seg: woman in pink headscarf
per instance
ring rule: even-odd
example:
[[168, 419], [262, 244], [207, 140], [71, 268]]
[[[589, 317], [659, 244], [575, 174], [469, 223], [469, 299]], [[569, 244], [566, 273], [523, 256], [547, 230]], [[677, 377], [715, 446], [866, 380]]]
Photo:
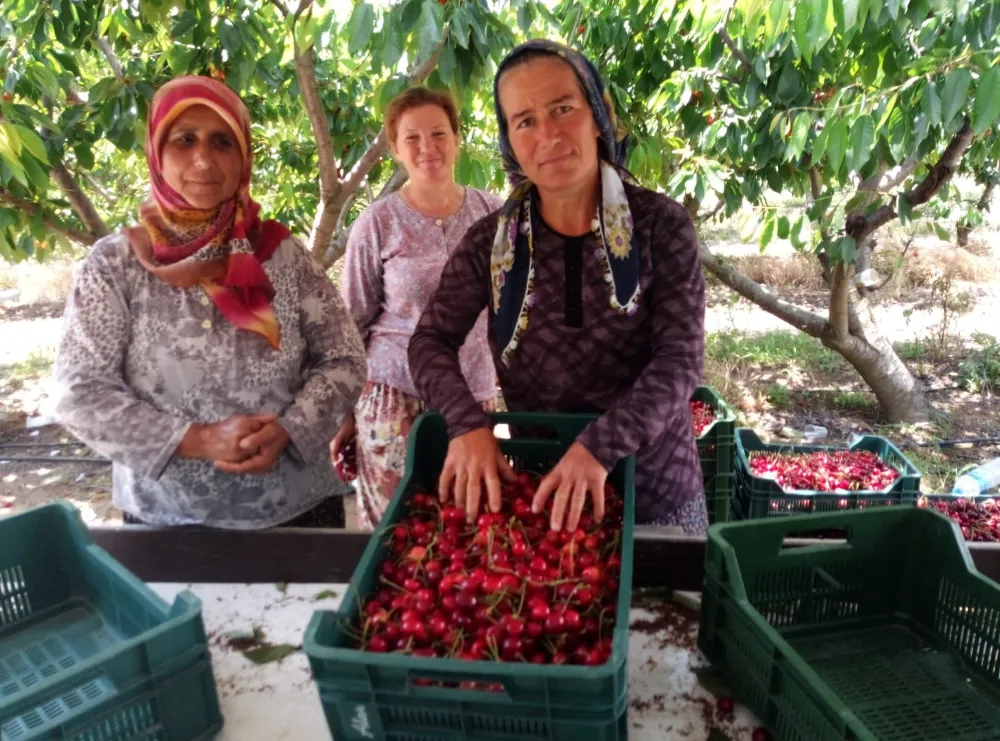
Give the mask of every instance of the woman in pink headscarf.
[[152, 196], [140, 207], [138, 225], [98, 241], [80, 265], [66, 309], [56, 365], [58, 418], [73, 434], [113, 461], [113, 497], [127, 522], [160, 525], [201, 525], [234, 529], [254, 529], [280, 525], [343, 526], [342, 486], [329, 465], [328, 441], [352, 411], [366, 376], [365, 353], [356, 327], [324, 271], [280, 222], [260, 219], [260, 206], [250, 196], [252, 153], [249, 114], [239, 97], [225, 85], [205, 77], [182, 77], [165, 84], [152, 100], [146, 143]]

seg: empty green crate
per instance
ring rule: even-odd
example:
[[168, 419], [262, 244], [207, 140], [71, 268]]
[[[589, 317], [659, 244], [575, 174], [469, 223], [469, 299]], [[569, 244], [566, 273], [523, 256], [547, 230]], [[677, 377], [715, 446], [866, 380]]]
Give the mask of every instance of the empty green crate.
[[[780, 741], [987, 741], [1000, 735], [1000, 587], [977, 572], [956, 524], [937, 512], [915, 507], [895, 507], [723, 524], [710, 528], [707, 546], [699, 645], [705, 656], [727, 676], [737, 697], [753, 710]], [[845, 540], [814, 545], [784, 544], [787, 537], [807, 537], [832, 530], [843, 531]]]
[[[316, 611], [304, 636], [304, 651], [308, 656], [330, 730], [337, 741], [478, 741], [486, 739], [532, 739], [536, 741], [622, 741], [626, 739], [628, 629], [633, 557], [634, 495], [634, 457], [619, 462], [608, 479], [625, 498], [620, 583], [612, 657], [605, 666], [542, 666], [522, 663], [478, 662], [372, 653], [354, 649], [341, 626], [356, 623], [360, 601], [377, 587], [379, 566], [387, 553], [385, 533], [404, 515], [404, 503], [414, 492], [432, 487], [442, 469], [449, 441], [444, 420], [434, 413], [419, 417], [409, 435], [406, 473], [382, 520], [381, 530], [372, 537], [353, 575], [340, 612]], [[592, 417], [590, 415], [492, 414], [494, 421], [519, 430], [515, 438], [498, 442], [516, 469], [544, 472], [553, 467]], [[501, 684], [504, 691], [495, 693], [437, 686], [417, 686], [413, 681], [426, 679], [454, 683], [466, 681]], [[528, 430], [554, 432], [554, 436], [523, 437]]]
[[212, 738], [223, 727], [199, 601], [189, 591], [178, 595], [172, 607], [93, 543], [77, 511], [65, 503], [55, 503], [0, 521], [0, 741], [37, 741], [53, 739], [82, 741], [192, 741]]
[[[738, 428], [735, 432], [735, 490], [733, 500], [733, 519], [743, 520], [865, 508], [898, 504], [913, 504], [919, 495], [921, 474], [891, 442], [881, 436], [865, 435], [849, 446], [792, 445], [763, 442], [752, 429]], [[779, 454], [842, 450], [873, 452], [884, 462], [899, 471], [900, 475], [887, 491], [815, 492], [787, 492], [774, 480], [753, 475], [750, 469], [749, 454], [760, 451]]]
[[709, 519], [710, 522], [726, 522], [730, 516], [734, 474], [733, 457], [735, 421], [735, 415], [732, 410], [713, 388], [705, 386], [699, 386], [690, 400], [703, 402], [715, 410], [716, 415], [715, 420], [697, 439], [700, 462], [703, 474], [704, 487]]

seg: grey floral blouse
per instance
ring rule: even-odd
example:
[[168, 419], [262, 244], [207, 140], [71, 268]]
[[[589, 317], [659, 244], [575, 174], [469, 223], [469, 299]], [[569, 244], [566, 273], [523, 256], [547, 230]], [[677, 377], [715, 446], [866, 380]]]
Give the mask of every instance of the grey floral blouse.
[[[275, 352], [261, 335], [234, 327], [219, 311], [200, 287], [181, 289], [170, 286], [141, 267], [123, 235], [112, 235], [97, 242], [78, 268], [66, 307], [55, 367], [57, 418], [71, 433], [113, 461], [113, 503], [146, 523], [163, 526], [196, 524], [229, 529], [256, 529], [274, 526], [295, 518], [344, 488], [330, 465], [328, 444], [356, 403], [366, 376], [366, 359], [360, 336], [335, 287], [298, 241], [288, 237], [263, 266], [276, 291], [272, 306], [281, 331], [281, 348]], [[234, 475], [217, 470], [211, 462], [178, 457], [175, 452], [191, 423], [214, 423], [234, 415], [277, 413], [291, 440], [273, 470], [263, 475]]]

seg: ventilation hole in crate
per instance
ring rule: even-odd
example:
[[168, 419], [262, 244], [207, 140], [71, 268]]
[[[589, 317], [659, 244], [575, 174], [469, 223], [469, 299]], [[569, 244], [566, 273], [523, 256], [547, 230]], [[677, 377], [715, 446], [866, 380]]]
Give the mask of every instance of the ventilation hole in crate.
[[21, 716], [22, 722], [30, 729], [36, 728], [44, 723], [44, 720], [37, 710], [34, 709]]
[[19, 684], [13, 683], [9, 683], [0, 687], [0, 696], [7, 697], [19, 692], [20, 688]]
[[19, 722], [13, 721], [0, 726], [0, 737], [5, 741], [9, 740], [14, 741], [25, 736], [26, 732]]
[[55, 720], [65, 713], [64, 708], [61, 702], [57, 701], [52, 701], [42, 706], [42, 711], [48, 720]]
[[12, 624], [21, 620], [31, 614], [30, 600], [28, 599], [23, 572], [20, 566], [0, 569], [0, 625]]
[[19, 653], [14, 655], [7, 660], [8, 667], [13, 671], [15, 675], [20, 674], [28, 670], [28, 667], [22, 655]]
[[1, 662], [0, 664], [0, 685], [10, 680], [11, 676], [7, 670]]
[[65, 669], [72, 667], [73, 665], [77, 663], [75, 658], [70, 655], [67, 655], [62, 658], [59, 661], [60, 666]]
[[79, 693], [74, 691], [75, 692], [68, 693], [61, 698], [64, 703], [72, 710], [84, 704], [84, 700]]
[[81, 691], [87, 699], [93, 700], [99, 697], [103, 694], [103, 689], [97, 682], [91, 681], [82, 686]]
[[30, 687], [39, 682], [40, 680], [37, 674], [33, 672], [26, 674], [20, 678], [21, 684], [25, 687]]
[[36, 667], [46, 663], [46, 657], [38, 645], [32, 646], [25, 651], [24, 654], [29, 662], [36, 666]]
[[42, 644], [43, 648], [55, 659], [59, 659], [66, 654], [66, 650], [61, 641], [55, 638], [48, 638]]
[[47, 678], [57, 673], [58, 671], [54, 665], [50, 664], [46, 664], [40, 668], [42, 675]]

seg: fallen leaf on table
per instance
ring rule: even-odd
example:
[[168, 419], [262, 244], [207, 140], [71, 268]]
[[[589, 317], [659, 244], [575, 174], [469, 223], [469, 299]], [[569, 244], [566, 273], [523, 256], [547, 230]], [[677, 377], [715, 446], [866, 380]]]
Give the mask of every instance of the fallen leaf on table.
[[335, 590], [323, 590], [312, 597], [313, 601], [322, 601], [320, 600], [335, 598], [339, 596]]
[[732, 690], [724, 676], [712, 667], [708, 666], [694, 669], [693, 672], [700, 685], [710, 694], [716, 697], [733, 697]]
[[279, 645], [270, 645], [264, 646], [243, 652], [243, 655], [255, 664], [260, 665], [282, 660], [291, 654], [300, 650], [300, 646], [295, 646], [288, 644], [281, 644]]
[[283, 594], [287, 593], [288, 587], [288, 582], [282, 582], [275, 585], [278, 591]]

